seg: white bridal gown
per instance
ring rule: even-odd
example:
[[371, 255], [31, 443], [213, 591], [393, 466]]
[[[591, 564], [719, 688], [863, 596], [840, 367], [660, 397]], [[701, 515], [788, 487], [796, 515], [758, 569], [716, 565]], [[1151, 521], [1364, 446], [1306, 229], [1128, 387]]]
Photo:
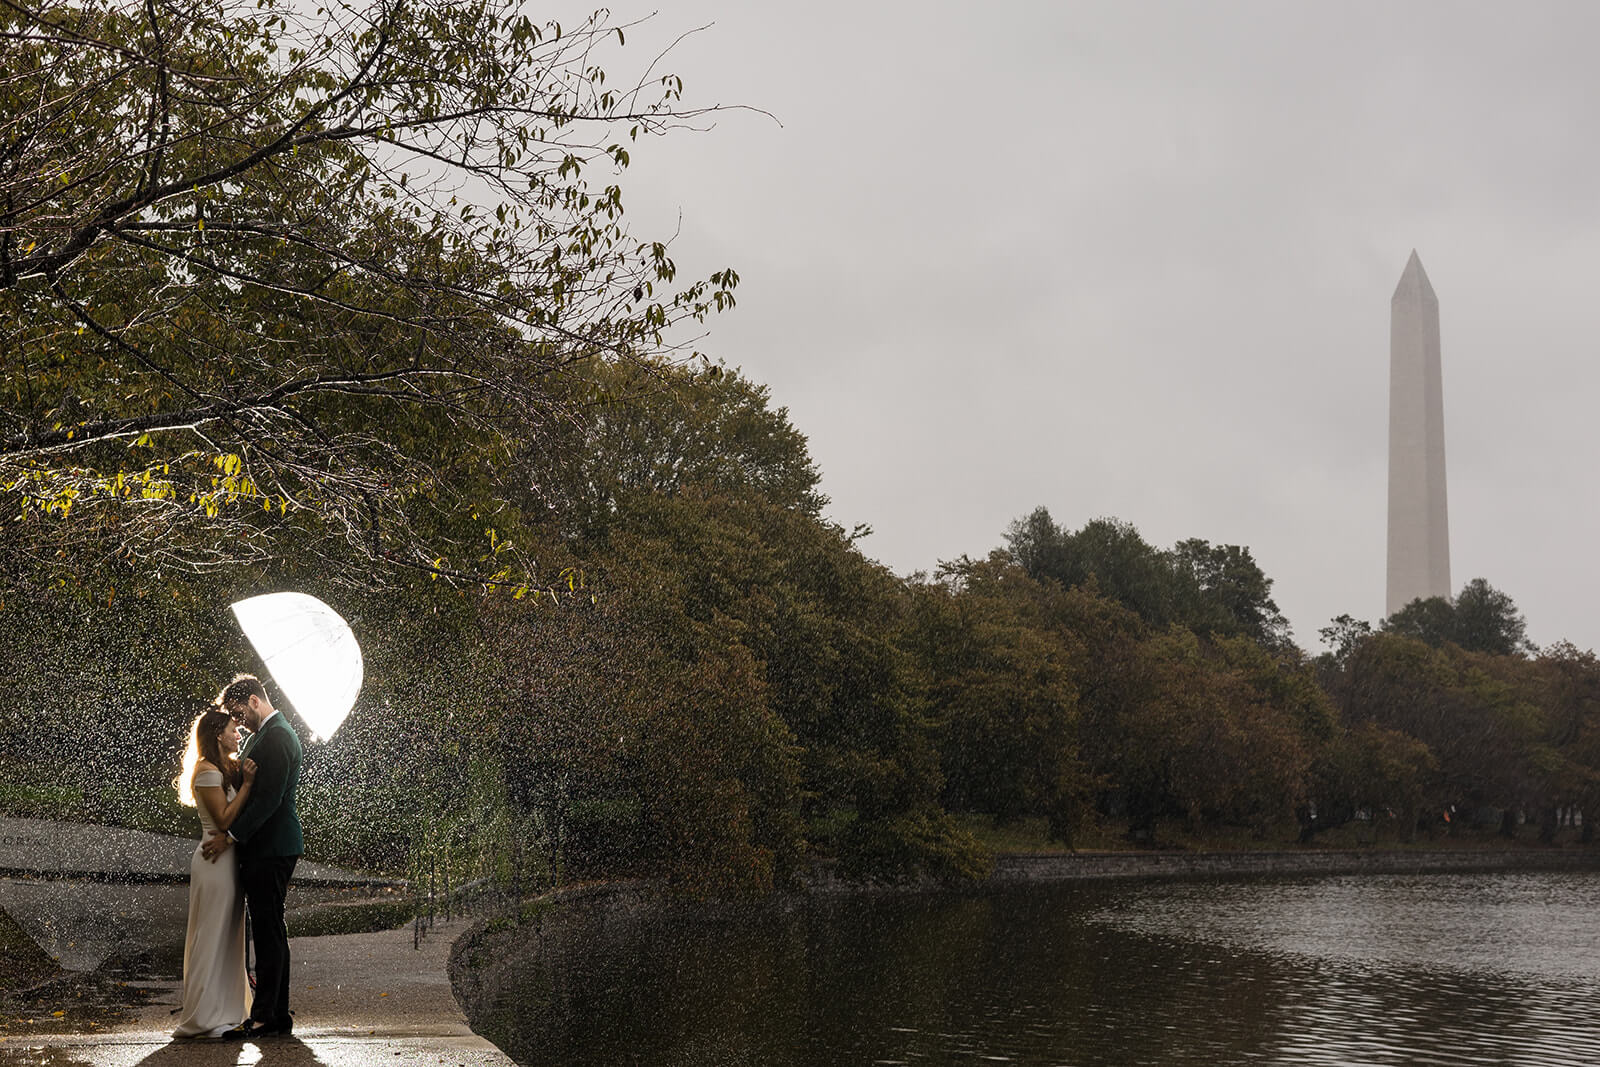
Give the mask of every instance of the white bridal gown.
[[[247, 1017], [250, 1001], [244, 958], [244, 902], [238, 881], [237, 864], [230, 852], [213, 862], [206, 861], [198, 844], [192, 856], [188, 922], [184, 956], [181, 1016], [173, 1034], [180, 1037], [215, 1036], [240, 1024]], [[221, 771], [201, 771], [195, 778], [195, 787], [223, 787]], [[202, 831], [202, 843], [216, 828], [203, 801], [197, 805]], [[231, 801], [234, 791], [230, 788], [226, 792]]]

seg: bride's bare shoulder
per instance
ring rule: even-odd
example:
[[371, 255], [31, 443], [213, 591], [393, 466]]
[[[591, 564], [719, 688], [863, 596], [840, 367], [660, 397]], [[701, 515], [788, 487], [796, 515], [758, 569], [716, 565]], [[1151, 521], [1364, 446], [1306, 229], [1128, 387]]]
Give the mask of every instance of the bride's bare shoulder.
[[209, 761], [204, 759], [199, 759], [196, 764], [194, 773], [197, 775], [207, 771], [217, 771], [218, 769], [214, 764]]

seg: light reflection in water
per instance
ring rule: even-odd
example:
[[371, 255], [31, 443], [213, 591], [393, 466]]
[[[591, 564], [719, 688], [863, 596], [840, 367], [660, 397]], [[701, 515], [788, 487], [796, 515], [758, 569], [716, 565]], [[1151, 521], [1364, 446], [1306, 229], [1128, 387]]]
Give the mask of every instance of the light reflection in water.
[[1090, 916], [1090, 920], [1143, 937], [1249, 952], [1279, 961], [1303, 980], [1279, 983], [1283, 1012], [1289, 1019], [1266, 1062], [1318, 1064], [1594, 1064], [1600, 1059], [1600, 880], [1591, 875], [1440, 875], [1155, 886]]
[[1172, 883], [1018, 890], [983, 894], [834, 899], [735, 914], [680, 908], [655, 913], [595, 915], [586, 926], [545, 930], [538, 949], [507, 965], [505, 993], [473, 1022], [525, 1064], [773, 1065], [896, 1064], [1444, 1064], [1600, 1064], [1600, 876], [1529, 874]]

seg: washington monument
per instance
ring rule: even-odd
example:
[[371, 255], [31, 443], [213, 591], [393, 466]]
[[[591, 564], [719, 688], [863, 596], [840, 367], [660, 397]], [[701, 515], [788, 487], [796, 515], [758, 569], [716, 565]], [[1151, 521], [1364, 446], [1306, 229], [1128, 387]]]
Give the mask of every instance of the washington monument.
[[1451, 596], [1438, 301], [1417, 254], [1413, 251], [1392, 297], [1386, 617], [1395, 613], [1415, 599]]

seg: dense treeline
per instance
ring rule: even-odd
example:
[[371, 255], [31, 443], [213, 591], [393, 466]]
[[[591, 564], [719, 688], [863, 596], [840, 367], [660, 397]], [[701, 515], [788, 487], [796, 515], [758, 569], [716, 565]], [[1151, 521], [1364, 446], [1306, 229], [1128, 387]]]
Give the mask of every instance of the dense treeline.
[[[598, 361], [570, 371], [560, 384], [580, 411], [522, 472], [540, 490], [498, 529], [568, 578], [563, 596], [516, 597], [432, 582], [362, 589], [320, 581], [316, 567], [281, 566], [177, 581], [103, 572], [5, 604], [4, 621], [6, 805], [182, 828], [166, 787], [184, 721], [233, 667], [253, 662], [223, 610], [235, 596], [291, 585], [321, 594], [348, 614], [369, 652], [368, 684], [357, 710], [333, 740], [310, 749], [304, 807], [320, 856], [397, 867], [424, 841], [466, 854], [516, 854], [553, 879], [649, 871], [701, 890], [775, 887], [820, 860], [854, 875], [980, 877], [989, 859], [973, 828], [1031, 824], [1064, 844], [1220, 839], [1304, 840], [1349, 823], [1394, 840], [1487, 822], [1511, 833], [1524, 815], [1550, 839], [1567, 811], [1593, 809], [1600, 769], [1600, 663], [1566, 644], [1536, 654], [1512, 602], [1480, 580], [1452, 601], [1418, 602], [1377, 629], [1343, 616], [1323, 633], [1333, 651], [1313, 660], [1297, 649], [1249, 550], [1192, 539], [1158, 550], [1126, 523], [1099, 519], [1069, 531], [1042, 508], [1016, 521], [994, 551], [903, 579], [865, 557], [852, 535], [828, 521], [805, 441], [759, 385], [717, 366], [688, 370]], [[58, 650], [64, 673], [39, 662], [38, 648]]]

